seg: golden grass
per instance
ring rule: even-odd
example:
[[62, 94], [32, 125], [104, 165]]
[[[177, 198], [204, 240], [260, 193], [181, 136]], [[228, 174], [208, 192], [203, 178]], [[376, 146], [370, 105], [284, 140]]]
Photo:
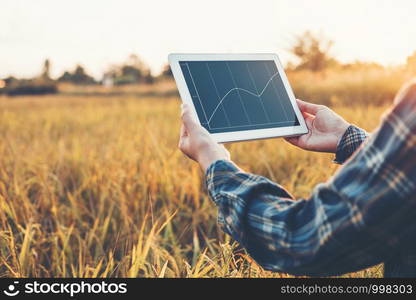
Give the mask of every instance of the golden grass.
[[328, 105], [344, 105], [348, 106], [359, 105], [384, 105], [392, 100], [396, 93], [403, 83], [412, 78], [415, 74], [408, 70], [399, 67], [393, 68], [382, 69], [374, 67], [370, 68], [355, 68], [351, 67], [351, 69], [329, 69], [319, 73], [315, 73], [307, 71], [295, 72], [289, 72], [288, 76], [297, 97], [301, 99], [308, 99], [313, 102]]
[[[41, 97], [0, 98], [0, 276], [107, 277], [279, 277], [288, 275], [267, 272], [258, 267], [237, 245], [222, 233], [216, 224], [216, 209], [207, 196], [199, 167], [184, 157], [176, 147], [179, 127], [179, 102], [178, 98], [160, 99], [139, 99], [127, 96], [87, 97], [57, 95]], [[314, 185], [326, 180], [338, 167], [331, 163], [332, 155], [301, 151], [278, 139], [261, 141], [238, 143], [229, 146], [233, 159], [245, 169], [268, 177], [284, 185], [298, 197], [307, 197]], [[334, 109], [351, 121], [370, 130], [375, 127], [385, 106], [372, 106], [357, 108], [339, 106]], [[381, 265], [349, 276], [381, 277]]]

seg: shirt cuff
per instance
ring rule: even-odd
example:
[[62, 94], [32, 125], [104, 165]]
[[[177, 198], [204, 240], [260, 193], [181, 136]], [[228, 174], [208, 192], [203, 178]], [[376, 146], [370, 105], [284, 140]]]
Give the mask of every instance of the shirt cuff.
[[335, 163], [342, 164], [355, 152], [366, 139], [369, 135], [366, 131], [354, 125], [350, 125], [347, 129], [338, 143], [334, 161]]
[[209, 166], [206, 172], [206, 184], [208, 192], [212, 199], [216, 202], [216, 198], [221, 190], [221, 184], [225, 182], [229, 177], [229, 176], [234, 174], [240, 172], [240, 170], [235, 164], [230, 161], [226, 160], [217, 160]]

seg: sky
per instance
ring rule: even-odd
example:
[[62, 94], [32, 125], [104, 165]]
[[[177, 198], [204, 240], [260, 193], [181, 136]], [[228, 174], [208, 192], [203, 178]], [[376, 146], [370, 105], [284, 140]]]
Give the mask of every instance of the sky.
[[151, 68], [156, 75], [166, 63], [168, 54], [172, 52], [231, 52], [235, 53], [254, 52], [277, 52], [284, 64], [292, 59], [287, 50], [292, 44], [295, 36], [307, 30], [320, 34], [334, 41], [331, 54], [343, 62], [358, 60], [377, 62], [385, 65], [402, 64], [416, 49], [416, 27], [415, 22], [416, 0], [354, 0], [344, 1], [322, 0], [258, 0], [254, 1], [216, 0], [205, 1], [189, 0], [75, 0], [67, 1], [45, 0], [0, 0], [0, 78], [6, 76], [29, 77], [39, 74], [44, 60], [48, 57], [52, 63], [52, 75], [56, 77], [78, 64], [85, 66], [88, 72], [97, 78], [113, 63], [123, 63], [132, 52], [139, 55]]

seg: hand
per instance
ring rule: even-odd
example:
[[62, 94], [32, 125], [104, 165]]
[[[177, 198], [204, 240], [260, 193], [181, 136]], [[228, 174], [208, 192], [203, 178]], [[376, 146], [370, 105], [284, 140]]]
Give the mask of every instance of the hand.
[[190, 158], [198, 162], [203, 170], [204, 172], [211, 164], [217, 160], [230, 160], [230, 155], [223, 145], [218, 144], [211, 136], [208, 131], [199, 124], [192, 116], [190, 109], [188, 105], [182, 105], [182, 119], [183, 123], [181, 129], [179, 144], [179, 147], [182, 152]]
[[323, 152], [331, 152], [335, 154], [338, 143], [349, 126], [351, 125], [329, 108], [323, 105], [318, 105], [302, 101], [297, 99], [297, 103], [305, 119], [306, 124], [309, 130], [308, 133], [300, 136], [285, 138], [288, 142], [303, 149], [307, 150]]

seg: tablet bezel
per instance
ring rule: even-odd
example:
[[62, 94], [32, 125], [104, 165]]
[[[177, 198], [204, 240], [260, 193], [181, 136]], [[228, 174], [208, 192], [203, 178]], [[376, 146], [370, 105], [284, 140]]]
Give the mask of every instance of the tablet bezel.
[[252, 61], [265, 60], [273, 60], [275, 63], [284, 85], [297, 118], [299, 122], [299, 126], [278, 127], [272, 128], [216, 133], [211, 133], [211, 135], [217, 142], [222, 143], [261, 139], [269, 138], [295, 136], [309, 133], [303, 117], [297, 105], [296, 100], [281, 63], [277, 55], [268, 53], [258, 54], [183, 54], [175, 53], [168, 56], [172, 72], [176, 82], [183, 103], [189, 104], [192, 109], [192, 113], [198, 122], [201, 123], [198, 116], [182, 71], [179, 64], [180, 61], [241, 61], [248, 60]]

